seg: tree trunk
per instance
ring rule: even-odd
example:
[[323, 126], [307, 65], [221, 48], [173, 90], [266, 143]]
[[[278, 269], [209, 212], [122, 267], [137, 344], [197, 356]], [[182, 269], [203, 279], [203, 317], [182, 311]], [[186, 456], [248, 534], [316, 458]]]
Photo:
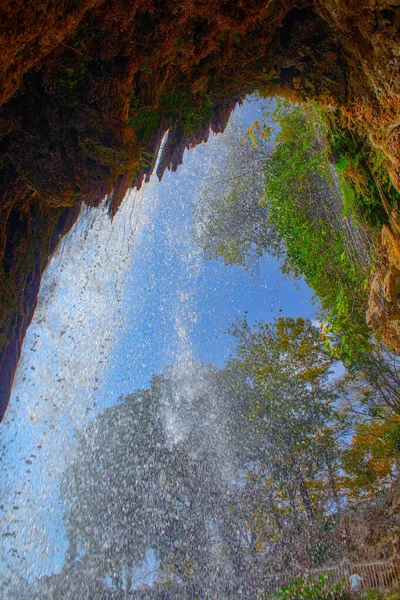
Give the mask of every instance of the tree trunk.
[[341, 511], [340, 500], [336, 487], [336, 480], [334, 472], [332, 466], [331, 462], [327, 459], [326, 461], [327, 465], [328, 475], [329, 484], [332, 492], [332, 496], [338, 513], [342, 512]]
[[124, 600], [128, 600], [132, 587], [132, 565], [126, 565], [125, 586]]
[[289, 502], [292, 514], [292, 521], [293, 525], [296, 525], [298, 521], [298, 515], [296, 506], [295, 501], [295, 488], [290, 487], [287, 489], [289, 497]]
[[299, 489], [302, 500], [307, 516], [308, 520], [314, 520], [315, 516], [308, 493], [304, 480], [301, 474], [300, 473], [299, 480]]
[[276, 508], [271, 495], [269, 494], [268, 493], [267, 498], [268, 505], [277, 525], [279, 531], [282, 531], [283, 527], [282, 519], [281, 518]]

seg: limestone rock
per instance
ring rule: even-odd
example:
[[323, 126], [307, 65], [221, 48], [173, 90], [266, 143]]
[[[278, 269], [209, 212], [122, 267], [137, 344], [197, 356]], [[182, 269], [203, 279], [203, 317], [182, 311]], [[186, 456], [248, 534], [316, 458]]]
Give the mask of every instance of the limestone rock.
[[390, 264], [395, 266], [396, 268], [400, 270], [400, 235], [394, 232], [385, 224], [382, 230], [382, 244], [386, 249], [388, 256]]
[[366, 314], [366, 319], [368, 326], [374, 329], [380, 329], [384, 323], [386, 315], [385, 304], [385, 299], [382, 288], [382, 277], [380, 272], [377, 272], [372, 281], [370, 290], [369, 307]]
[[383, 284], [383, 293], [387, 301], [391, 303], [397, 301], [399, 297], [400, 291], [400, 270], [396, 267], [391, 264], [389, 270], [385, 277]]
[[378, 270], [372, 281], [370, 289], [369, 306], [366, 315], [366, 319], [368, 326], [376, 330], [386, 342], [398, 352], [400, 352], [400, 270], [390, 263], [388, 271], [386, 266], [384, 270]]

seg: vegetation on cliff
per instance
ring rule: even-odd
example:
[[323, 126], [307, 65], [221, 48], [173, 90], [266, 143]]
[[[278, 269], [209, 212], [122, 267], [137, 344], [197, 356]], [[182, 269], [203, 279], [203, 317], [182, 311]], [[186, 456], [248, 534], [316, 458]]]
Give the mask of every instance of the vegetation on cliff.
[[[340, 355], [348, 360], [359, 350], [366, 349], [371, 334], [365, 320], [368, 296], [366, 291], [373, 257], [368, 257], [368, 238], [362, 230], [351, 226], [345, 218], [341, 218], [342, 198], [335, 179], [335, 172], [330, 167], [327, 157], [327, 150], [323, 140], [323, 121], [319, 119], [311, 107], [307, 110], [298, 107], [278, 115], [278, 123], [281, 129], [277, 136], [275, 149], [267, 160], [264, 167], [265, 189], [265, 202], [270, 204], [270, 218], [284, 242], [286, 251], [284, 267], [285, 272], [304, 277], [319, 299], [327, 326], [324, 333], [337, 335], [335, 348]], [[350, 191], [354, 187], [344, 179]]]
[[[245, 134], [239, 130], [225, 141], [228, 145], [224, 173], [227, 182], [222, 186], [219, 177], [212, 181], [199, 194], [199, 208], [196, 215], [199, 242], [208, 257], [221, 257], [226, 264], [237, 264], [247, 269], [264, 251], [280, 258], [283, 272], [296, 277], [302, 276], [320, 300], [326, 342], [337, 355], [349, 361], [369, 347], [371, 334], [365, 318], [368, 302], [368, 284], [373, 267], [372, 242], [375, 230], [367, 224], [367, 214], [354, 202], [350, 205], [349, 198], [355, 199], [357, 190], [352, 180], [341, 171], [340, 177], [329, 161], [331, 151], [326, 142], [326, 123], [312, 105], [292, 105], [279, 99], [265, 109], [263, 119], [256, 122]], [[239, 170], [237, 162], [244, 164]]]

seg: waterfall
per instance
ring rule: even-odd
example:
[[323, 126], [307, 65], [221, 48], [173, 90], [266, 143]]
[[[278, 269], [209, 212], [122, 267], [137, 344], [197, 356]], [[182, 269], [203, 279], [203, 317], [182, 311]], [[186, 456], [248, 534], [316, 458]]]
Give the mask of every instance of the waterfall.
[[[66, 235], [51, 261], [44, 275], [35, 315], [26, 336], [8, 411], [1, 430], [1, 468], [3, 483], [1, 495], [2, 513], [2, 565], [5, 569], [9, 562], [19, 564], [26, 578], [60, 569], [66, 547], [59, 517], [60, 507], [56, 501], [59, 476], [63, 469], [75, 428], [81, 426], [97, 413], [103, 402], [105, 385], [113, 367], [112, 359], [121, 331], [126, 327], [127, 299], [125, 292], [127, 276], [133, 264], [142, 233], [148, 227], [157, 203], [157, 183], [154, 179], [140, 191], [130, 190], [113, 221], [108, 218], [106, 202], [98, 209], [84, 208], [74, 228]], [[12, 549], [16, 544], [18, 539], [18, 557]], [[40, 562], [36, 551], [41, 547]]]

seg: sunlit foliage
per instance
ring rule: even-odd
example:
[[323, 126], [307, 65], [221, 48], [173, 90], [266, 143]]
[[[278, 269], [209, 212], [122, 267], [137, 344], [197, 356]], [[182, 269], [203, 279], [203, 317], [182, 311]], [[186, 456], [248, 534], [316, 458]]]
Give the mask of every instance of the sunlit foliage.
[[[351, 251], [349, 244], [349, 224], [342, 219], [335, 219], [335, 211], [342, 205], [340, 191], [335, 184], [335, 174], [329, 165], [324, 137], [323, 122], [312, 107], [286, 107], [283, 111], [274, 113], [282, 130], [277, 134], [274, 152], [267, 159], [264, 167], [266, 203], [269, 207], [270, 218], [285, 242], [286, 251], [284, 271], [303, 277], [319, 298], [329, 332], [336, 334], [337, 350], [343, 358], [350, 360], [362, 349], [368, 347], [370, 331], [365, 322], [367, 299], [366, 288], [369, 272]], [[353, 249], [361, 254], [365, 250], [362, 237]]]
[[357, 425], [349, 447], [342, 451], [341, 458], [345, 474], [340, 479], [341, 486], [348, 491], [348, 497], [352, 500], [358, 500], [366, 498], [373, 498], [377, 493], [385, 490], [396, 479], [396, 463], [399, 457], [400, 445], [400, 417], [393, 418], [390, 414], [386, 414], [384, 419], [362, 423]]
[[[197, 217], [200, 234], [198, 238], [208, 257], [222, 257], [225, 263], [248, 267], [264, 252], [281, 257], [283, 272], [304, 278], [320, 301], [325, 329], [326, 345], [345, 361], [355, 360], [358, 353], [369, 348], [371, 332], [365, 320], [368, 296], [367, 292], [372, 260], [368, 235], [361, 226], [355, 226], [344, 214], [343, 190], [353, 188], [335, 170], [329, 161], [329, 149], [326, 142], [327, 130], [324, 120], [312, 105], [294, 105], [279, 99], [264, 108], [264, 116], [249, 128], [241, 143], [233, 137], [226, 142], [228, 149], [223, 172], [213, 179], [209, 187], [204, 191]], [[358, 212], [358, 223], [362, 222], [362, 214]]]
[[[171, 598], [207, 598], [216, 593], [252, 599], [267, 586], [272, 574], [288, 571], [294, 566], [304, 570], [322, 568], [343, 559], [347, 546], [344, 524], [348, 507], [385, 491], [397, 475], [399, 417], [392, 411], [398, 400], [394, 390], [398, 375], [397, 362], [381, 347], [357, 366], [340, 377], [335, 372], [338, 362], [325, 345], [318, 326], [305, 319], [278, 318], [275, 322], [250, 325], [246, 319], [233, 323], [234, 348], [232, 358], [219, 370], [209, 365], [178, 364], [153, 377], [150, 386], [121, 398], [120, 402], [99, 414], [80, 434], [68, 470], [64, 473], [61, 486], [65, 509], [65, 526], [69, 541], [68, 559], [61, 573], [38, 583], [38, 590], [67, 590], [63, 596], [72, 598], [78, 581], [82, 589], [97, 590], [106, 598], [145, 594], [141, 581], [145, 572], [151, 573], [150, 597], [162, 599], [167, 591]], [[302, 585], [313, 588], [307, 580]]]
[[297, 578], [291, 582], [279, 592], [273, 596], [273, 600], [349, 600], [350, 596], [345, 588], [344, 583], [333, 583], [328, 575], [320, 574], [319, 577]]
[[[332, 377], [335, 360], [324, 345], [319, 327], [304, 319], [281, 318], [270, 324], [259, 323], [252, 328], [246, 320], [236, 322], [231, 329], [236, 342], [234, 355], [221, 371], [209, 366], [173, 367], [154, 377], [150, 387], [129, 395], [97, 417], [80, 437], [72, 465], [64, 477], [62, 489], [66, 504], [66, 525], [70, 541], [69, 560], [72, 565], [83, 561], [97, 578], [110, 577], [117, 589], [129, 591], [135, 584], [134, 572], [147, 563], [150, 551], [158, 589], [195, 591], [202, 597], [211, 590], [233, 593], [240, 587], [246, 590], [244, 597], [253, 598], [268, 571], [279, 571], [293, 564], [315, 567], [341, 558], [345, 549], [339, 535], [334, 542], [331, 531], [340, 531], [340, 517], [349, 501], [371, 496], [373, 487], [384, 490], [395, 475], [394, 443], [391, 454], [382, 455], [381, 438], [389, 432], [380, 423], [367, 424], [350, 416], [344, 397], [346, 384]], [[391, 440], [398, 440], [391, 430]], [[348, 442], [351, 430], [355, 436]]]

